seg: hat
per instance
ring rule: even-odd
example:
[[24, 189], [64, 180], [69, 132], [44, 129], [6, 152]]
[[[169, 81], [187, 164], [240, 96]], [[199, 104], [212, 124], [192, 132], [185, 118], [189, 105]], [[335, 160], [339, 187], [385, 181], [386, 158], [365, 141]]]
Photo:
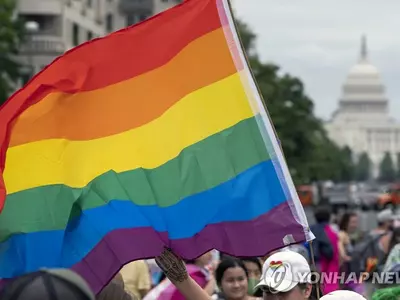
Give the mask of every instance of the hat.
[[26, 299], [33, 300], [68, 300], [72, 299], [77, 300], [93, 300], [95, 299], [94, 295], [84, 279], [72, 271], [67, 269], [47, 269], [36, 272], [27, 274], [14, 279], [5, 285], [0, 291], [0, 299], [5, 300], [22, 300]]
[[377, 214], [377, 221], [380, 222], [386, 222], [395, 220], [395, 217], [391, 209], [385, 209]]
[[294, 244], [289, 246], [288, 246], [282, 249], [282, 251], [292, 251], [298, 253], [304, 257], [307, 261], [309, 264], [310, 262], [310, 255], [308, 250], [304, 244]]
[[262, 275], [260, 281], [256, 286], [255, 289], [266, 287], [271, 291], [282, 292], [286, 292], [291, 290], [300, 283], [311, 283], [311, 269], [306, 259], [299, 253], [287, 250], [275, 253], [272, 255], [264, 262]]
[[355, 292], [347, 290], [338, 290], [327, 294], [320, 298], [320, 300], [367, 300], [363, 296]]

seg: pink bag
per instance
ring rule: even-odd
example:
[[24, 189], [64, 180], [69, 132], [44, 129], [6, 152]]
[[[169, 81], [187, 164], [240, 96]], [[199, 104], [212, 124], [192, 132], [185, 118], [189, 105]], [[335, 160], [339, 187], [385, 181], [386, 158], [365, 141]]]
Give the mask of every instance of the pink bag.
[[[339, 238], [337, 233], [333, 229], [330, 225], [326, 225], [324, 229], [326, 234], [330, 241], [333, 249], [333, 256], [332, 260], [328, 260], [324, 257], [321, 257], [320, 268], [322, 275], [325, 280], [322, 284], [323, 292], [325, 294], [329, 293], [336, 290], [340, 290], [340, 281], [335, 279], [340, 278], [340, 260], [338, 242], [339, 244]], [[332, 280], [326, 280], [327, 279], [334, 279]]]

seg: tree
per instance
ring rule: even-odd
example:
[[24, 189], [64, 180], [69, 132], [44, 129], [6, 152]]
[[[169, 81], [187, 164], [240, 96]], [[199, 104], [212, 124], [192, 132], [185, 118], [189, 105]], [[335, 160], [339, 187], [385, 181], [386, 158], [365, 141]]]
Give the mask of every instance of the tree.
[[315, 144], [315, 148], [313, 152], [313, 158], [310, 162], [311, 166], [311, 173], [315, 175], [312, 177], [312, 181], [323, 180], [331, 180], [335, 182], [343, 182], [342, 174], [344, 173], [342, 169], [345, 165], [343, 162], [342, 150], [334, 143], [328, 138], [326, 134], [322, 134], [316, 141]]
[[321, 121], [314, 114], [314, 105], [312, 100], [306, 95], [303, 83], [300, 79], [289, 74], [279, 75], [279, 67], [273, 64], [263, 63], [259, 60], [254, 47], [255, 36], [245, 24], [238, 22], [239, 31], [243, 45], [248, 56], [255, 77], [278, 136], [280, 140], [292, 176], [296, 183], [309, 183], [316, 180], [325, 180], [334, 178], [339, 180], [342, 173], [338, 167], [340, 159], [340, 149], [333, 143], [328, 138]]
[[20, 67], [15, 58], [15, 54], [17, 54], [18, 45], [23, 36], [23, 24], [21, 20], [15, 17], [15, 0], [0, 0], [0, 106], [7, 98], [14, 89], [18, 79], [20, 78]]
[[370, 159], [367, 153], [363, 152], [360, 156], [357, 162], [355, 169], [355, 176], [358, 181], [366, 181], [370, 179], [371, 175], [371, 168], [372, 164]]
[[255, 42], [256, 36], [250, 29], [247, 24], [244, 23], [237, 19], [236, 23], [240, 32], [240, 36], [241, 40], [243, 46], [246, 51], [246, 54], [250, 57], [258, 58], [255, 49]]
[[379, 179], [383, 182], [392, 182], [395, 180], [396, 174], [393, 161], [391, 156], [389, 152], [386, 152], [381, 162], [380, 167], [380, 174]]
[[353, 153], [351, 149], [347, 146], [345, 146], [341, 151], [341, 158], [340, 163], [341, 173], [341, 180], [345, 182], [351, 181], [354, 180], [355, 176], [355, 168], [354, 164]]

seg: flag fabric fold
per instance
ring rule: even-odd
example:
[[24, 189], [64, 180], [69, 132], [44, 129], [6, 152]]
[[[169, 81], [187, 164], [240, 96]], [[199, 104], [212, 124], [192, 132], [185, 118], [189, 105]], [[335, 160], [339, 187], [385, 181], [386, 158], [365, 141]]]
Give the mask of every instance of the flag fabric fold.
[[124, 264], [133, 260], [157, 256], [166, 245], [183, 257], [192, 259], [213, 248], [236, 256], [259, 256], [288, 244], [312, 239], [304, 212], [295, 190], [278, 142], [249, 69], [236, 32], [228, 0], [189, 0], [141, 23], [76, 47], [57, 59], [11, 97], [0, 109], [0, 208], [0, 278], [7, 279], [42, 268], [59, 267], [71, 268], [81, 274], [97, 293]]

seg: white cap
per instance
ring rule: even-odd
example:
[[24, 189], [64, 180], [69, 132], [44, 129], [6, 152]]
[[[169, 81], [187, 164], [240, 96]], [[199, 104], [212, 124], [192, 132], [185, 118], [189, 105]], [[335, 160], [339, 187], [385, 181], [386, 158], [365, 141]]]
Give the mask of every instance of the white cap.
[[359, 294], [355, 292], [347, 290], [338, 290], [327, 294], [320, 298], [320, 300], [366, 300], [366, 298]]
[[395, 220], [395, 217], [391, 209], [385, 209], [377, 214], [377, 221], [380, 222], [386, 222], [390, 221]]
[[310, 261], [310, 257], [309, 253], [307, 249], [304, 245], [300, 244], [292, 244], [294, 245], [287, 246], [281, 250], [284, 251], [292, 251], [298, 253], [304, 257], [309, 263]]
[[310, 267], [306, 259], [300, 254], [296, 252], [287, 250], [275, 253], [268, 258], [264, 263], [262, 275], [260, 281], [255, 288], [266, 287], [272, 291], [281, 292], [286, 292], [291, 290], [300, 283], [311, 283], [311, 277], [310, 279], [311, 272]]

